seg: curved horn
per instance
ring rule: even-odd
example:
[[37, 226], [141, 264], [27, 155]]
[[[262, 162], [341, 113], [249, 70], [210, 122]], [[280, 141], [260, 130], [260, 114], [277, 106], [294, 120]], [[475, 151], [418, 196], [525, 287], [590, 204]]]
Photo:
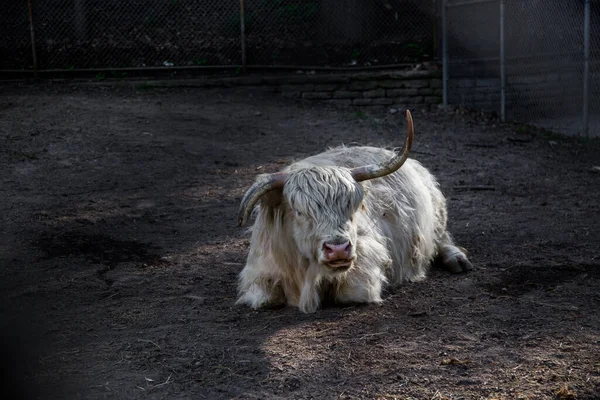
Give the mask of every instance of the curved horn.
[[394, 172], [402, 166], [408, 157], [414, 137], [414, 127], [412, 117], [410, 111], [406, 110], [407, 128], [407, 136], [400, 152], [395, 151], [395, 156], [391, 158], [391, 159], [380, 164], [373, 164], [361, 167], [352, 168], [351, 173], [355, 180], [359, 182], [384, 176]]
[[240, 204], [238, 212], [238, 226], [243, 226], [247, 221], [254, 207], [263, 195], [272, 190], [280, 188], [283, 188], [288, 175], [288, 173], [282, 172], [277, 173], [260, 175], [252, 186], [248, 190], [245, 194]]

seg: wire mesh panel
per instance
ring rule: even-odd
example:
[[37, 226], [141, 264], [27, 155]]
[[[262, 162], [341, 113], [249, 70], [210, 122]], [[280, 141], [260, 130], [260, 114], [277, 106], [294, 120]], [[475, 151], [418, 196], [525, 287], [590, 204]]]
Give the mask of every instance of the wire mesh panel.
[[590, 49], [589, 60], [590, 70], [589, 85], [590, 111], [590, 122], [589, 131], [592, 136], [600, 137], [600, 3], [593, 0], [590, 4]]
[[27, 1], [7, 1], [2, 5], [0, 13], [0, 70], [5, 69], [31, 69], [33, 65], [29, 26]]
[[[31, 0], [39, 66], [43, 70], [66, 70], [187, 66], [241, 65], [243, 61], [242, 43], [247, 44], [246, 59], [248, 65], [348, 67], [402, 64], [412, 64], [433, 58], [435, 38], [436, 0], [142, 0]], [[6, 2], [0, 14], [0, 50], [2, 54], [0, 69], [32, 69], [27, 0]], [[244, 8], [245, 36], [241, 32], [241, 4]]]
[[409, 0], [385, 0], [373, 1], [349, 0], [247, 0], [246, 5], [246, 22], [248, 63], [252, 65], [333, 66], [338, 67], [384, 65], [414, 63], [432, 58], [435, 17], [435, 1]]
[[463, 1], [447, 0], [448, 29], [449, 35], [449, 52], [453, 60], [460, 61], [493, 62], [492, 68], [497, 70], [499, 51], [499, 5], [498, 1], [477, 1], [467, 3]]
[[[587, 113], [583, 110], [589, 110], [590, 133], [600, 137], [600, 7], [597, 2], [582, 0], [446, 0], [449, 83], [449, 101], [455, 104], [502, 113], [502, 93], [506, 94], [504, 105], [506, 119], [529, 124], [566, 134], [580, 134], [586, 132]], [[589, 108], [585, 106], [584, 98], [585, 72], [585, 7], [586, 3], [590, 3], [590, 43]]]
[[239, 25], [239, 2], [234, 0], [47, 0], [34, 2], [34, 21], [38, 39], [36, 43], [39, 55], [40, 69], [69, 69], [207, 65], [229, 65], [241, 63]]
[[448, 32], [447, 30], [449, 62], [449, 102], [454, 104], [481, 109], [488, 111], [499, 112], [500, 106], [500, 66], [499, 62], [500, 48], [500, 10], [498, 1], [486, 1], [468, 2], [453, 0], [448, 0], [447, 4]]
[[584, 1], [575, 1], [505, 0], [505, 26], [507, 118], [527, 122], [531, 124], [565, 133], [578, 133], [582, 132], [583, 88], [583, 77]]

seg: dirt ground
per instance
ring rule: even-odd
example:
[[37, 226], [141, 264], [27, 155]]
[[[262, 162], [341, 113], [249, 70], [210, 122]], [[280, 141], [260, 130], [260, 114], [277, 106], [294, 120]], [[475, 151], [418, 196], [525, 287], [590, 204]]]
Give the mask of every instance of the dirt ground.
[[0, 185], [2, 225], [0, 240], [3, 390], [43, 399], [221, 399], [339, 399], [600, 399], [600, 170], [600, 141], [559, 137], [467, 114], [414, 111], [416, 136], [413, 154], [436, 174], [449, 201], [450, 228], [458, 244], [468, 248], [475, 271], [455, 276], [434, 268], [426, 281], [402, 286], [378, 306], [333, 307], [307, 316], [292, 308], [260, 311], [234, 306], [237, 275], [243, 266], [248, 244], [244, 231], [236, 226], [237, 205], [257, 173], [275, 171], [288, 162], [339, 144], [400, 145], [405, 133], [402, 114], [331, 109], [315, 105], [302, 105], [256, 89], [181, 89], [86, 87], [73, 85], [9, 86], [0, 87]]

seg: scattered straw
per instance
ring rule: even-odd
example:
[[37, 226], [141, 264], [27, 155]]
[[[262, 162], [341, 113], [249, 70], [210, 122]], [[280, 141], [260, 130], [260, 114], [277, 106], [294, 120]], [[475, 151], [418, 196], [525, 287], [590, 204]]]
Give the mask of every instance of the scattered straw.
[[158, 348], [161, 349], [161, 348], [158, 344], [151, 340], [143, 339], [137, 339], [138, 342], [148, 343], [152, 344]]
[[563, 384], [555, 393], [556, 399], [563, 400], [572, 400], [577, 398], [575, 397], [577, 397], [575, 392], [571, 390], [567, 384]]

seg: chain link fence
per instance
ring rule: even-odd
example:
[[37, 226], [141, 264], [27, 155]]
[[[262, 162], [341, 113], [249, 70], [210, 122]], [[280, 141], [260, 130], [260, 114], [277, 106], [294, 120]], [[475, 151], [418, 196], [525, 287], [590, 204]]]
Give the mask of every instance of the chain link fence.
[[[69, 70], [168, 67], [242, 67], [246, 66], [335, 67], [347, 68], [419, 63], [431, 59], [434, 53], [436, 25], [436, 0], [426, 0], [151, 0], [23, 0], [6, 2], [0, 15], [0, 70]], [[32, 19], [28, 18], [28, 4], [32, 11]], [[34, 30], [35, 38], [33, 42], [29, 29]]]
[[27, 3], [22, 1], [18, 2], [10, 1], [12, 2], [4, 2], [0, 16], [0, 69], [29, 69], [33, 68], [32, 52]]
[[600, 8], [597, 2], [586, 0], [470, 0], [446, 0], [443, 5], [444, 47], [445, 98], [448, 103], [495, 112], [505, 120], [520, 122], [566, 134], [600, 136], [600, 86], [598, 82], [600, 54]]
[[248, 0], [247, 5], [246, 26], [249, 64], [259, 65], [322, 66], [348, 67], [405, 64], [413, 64], [432, 57], [435, 17], [435, 1], [417, 1], [387, 0], [373, 1], [349, 0], [344, 1], [334, 0], [310, 1], [286, 0]]

